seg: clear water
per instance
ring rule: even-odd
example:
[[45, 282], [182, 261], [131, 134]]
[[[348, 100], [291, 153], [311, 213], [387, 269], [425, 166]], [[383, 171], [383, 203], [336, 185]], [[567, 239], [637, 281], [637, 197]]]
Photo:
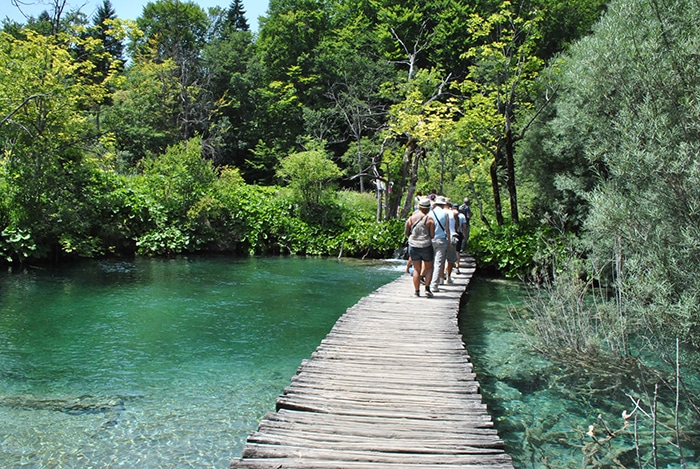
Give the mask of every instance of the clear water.
[[264, 413], [274, 410], [275, 399], [290, 381], [301, 361], [309, 356], [347, 308], [378, 287], [393, 280], [403, 272], [403, 263], [346, 261], [299, 258], [198, 258], [190, 259], [87, 262], [54, 270], [35, 269], [19, 274], [0, 274], [0, 468], [105, 468], [116, 467], [143, 468], [226, 468], [232, 458], [240, 456], [247, 435], [256, 428]]
[[[301, 361], [309, 356], [344, 311], [373, 290], [402, 274], [404, 262], [369, 262], [308, 258], [194, 258], [190, 259], [87, 262], [75, 266], [0, 275], [0, 468], [227, 468], [231, 459], [241, 455], [245, 440], [266, 412], [274, 411], [275, 400], [290, 381]], [[461, 314], [463, 334], [492, 414], [518, 469], [581, 468], [588, 425], [595, 423], [601, 406], [573, 396], [554, 365], [528, 352], [507, 311], [521, 304], [522, 288], [519, 283], [476, 278], [470, 287], [466, 304]], [[685, 453], [688, 469], [697, 469], [700, 456], [697, 424]], [[658, 467], [676, 468], [680, 465], [670, 462]], [[606, 416], [613, 423], [620, 414]], [[620, 467], [613, 463], [596, 467]], [[700, 388], [696, 369], [695, 384]]]
[[[571, 468], [640, 468], [634, 451], [633, 430], [629, 429], [602, 446], [587, 463], [582, 448], [593, 441], [587, 434], [590, 425], [599, 425], [598, 415], [602, 415], [610, 429], [616, 431], [623, 427], [622, 410], [633, 411], [632, 401], [624, 394], [630, 389], [616, 388], [600, 394], [594, 403], [576, 388], [596, 374], [595, 369], [580, 370], [580, 375], [573, 377], [555, 364], [544, 359], [539, 355], [528, 352], [528, 345], [510, 317], [510, 311], [522, 306], [526, 293], [522, 284], [512, 281], [477, 278], [470, 285], [468, 299], [461, 312], [461, 331], [468, 348], [484, 397], [508, 452], [513, 458], [516, 469]], [[671, 442], [662, 437], [658, 439], [659, 465], [655, 466], [650, 455], [650, 447], [646, 446], [641, 467], [700, 469], [700, 423], [695, 412], [686, 412], [683, 421], [685, 466], [681, 466], [678, 454]], [[684, 360], [686, 381], [700, 396], [700, 372], [692, 364], [698, 357], [685, 356]], [[639, 427], [641, 438], [650, 438], [650, 423]], [[600, 428], [597, 434], [600, 440], [604, 439]], [[670, 435], [668, 431], [660, 430], [661, 435]], [[667, 421], [661, 423], [674, 425]]]

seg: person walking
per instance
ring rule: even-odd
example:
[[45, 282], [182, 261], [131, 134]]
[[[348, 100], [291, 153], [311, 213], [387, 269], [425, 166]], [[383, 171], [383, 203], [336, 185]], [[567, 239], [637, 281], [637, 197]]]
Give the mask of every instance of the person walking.
[[448, 214], [445, 209], [446, 203], [445, 197], [441, 196], [437, 196], [430, 212], [430, 215], [434, 222], [435, 226], [435, 233], [433, 237], [432, 242], [435, 257], [434, 260], [432, 280], [432, 291], [439, 292], [439, 284], [442, 278], [445, 266], [446, 256], [450, 233], [449, 228]]
[[467, 243], [469, 238], [470, 228], [470, 220], [472, 216], [472, 213], [470, 209], [470, 200], [468, 197], [464, 197], [464, 202], [459, 208], [459, 212], [464, 215], [465, 220], [466, 218], [466, 223], [461, 223], [461, 227], [462, 241], [461, 245], [460, 252], [464, 252]]
[[415, 296], [420, 296], [420, 287], [421, 277], [425, 278], [425, 296], [429, 298], [434, 296], [431, 290], [431, 282], [433, 273], [434, 253], [432, 241], [435, 234], [435, 225], [434, 221], [429, 214], [431, 206], [431, 201], [427, 198], [422, 198], [418, 204], [418, 210], [411, 215], [407, 220], [405, 226], [405, 234], [408, 238], [409, 252], [409, 257], [413, 265], [413, 273], [412, 278], [415, 292]]
[[468, 235], [469, 231], [468, 223], [466, 217], [459, 209], [458, 205], [454, 204], [452, 208], [455, 208], [457, 212], [458, 222], [458, 239], [459, 241], [456, 247], [459, 252], [457, 254], [457, 260], [455, 264], [455, 269], [457, 274], [460, 274], [460, 266], [461, 254], [464, 250], [465, 245], [464, 240], [465, 234]]
[[460, 247], [461, 242], [459, 235], [459, 228], [458, 207], [455, 203], [454, 206], [448, 198], [445, 210], [448, 216], [449, 229], [450, 235], [448, 238], [448, 242], [446, 254], [446, 284], [453, 284], [452, 271], [458, 269], [458, 263], [459, 257], [458, 250]]

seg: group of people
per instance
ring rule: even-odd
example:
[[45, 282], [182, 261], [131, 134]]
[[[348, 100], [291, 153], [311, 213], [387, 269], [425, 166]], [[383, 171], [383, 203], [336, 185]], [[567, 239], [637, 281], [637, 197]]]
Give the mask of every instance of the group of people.
[[425, 297], [434, 297], [433, 293], [439, 291], [439, 285], [453, 283], [452, 276], [453, 271], [459, 273], [460, 252], [464, 251], [469, 235], [469, 226], [471, 214], [469, 198], [465, 198], [463, 205], [452, 204], [450, 200], [432, 193], [429, 197], [417, 197], [415, 211], [407, 220], [405, 226], [405, 233], [408, 238], [408, 248], [409, 260], [406, 268], [408, 272], [412, 271], [415, 296], [420, 296], [420, 284], [425, 283]]

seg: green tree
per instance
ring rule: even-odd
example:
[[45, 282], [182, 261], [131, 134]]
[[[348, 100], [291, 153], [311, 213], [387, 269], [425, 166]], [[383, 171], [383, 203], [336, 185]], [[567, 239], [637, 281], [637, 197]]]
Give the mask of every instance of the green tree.
[[532, 0], [532, 6], [544, 12], [540, 23], [541, 37], [536, 48], [536, 55], [545, 60], [549, 60], [559, 53], [565, 50], [575, 41], [591, 33], [593, 25], [598, 21], [608, 2], [607, 0]]
[[322, 205], [328, 201], [328, 197], [333, 193], [331, 183], [341, 176], [341, 172], [337, 165], [331, 160], [323, 149], [312, 145], [310, 149], [305, 151], [294, 153], [282, 159], [277, 173], [279, 177], [285, 181], [296, 195], [302, 206], [302, 217], [309, 216], [314, 220], [323, 215]]
[[390, 119], [387, 130], [387, 136], [398, 140], [402, 147], [400, 152], [389, 152], [383, 160], [389, 167], [393, 185], [387, 212], [387, 217], [392, 217], [399, 212], [401, 217], [406, 217], [413, 209], [413, 199], [419, 176], [419, 169], [428, 156], [427, 152], [431, 145], [434, 149], [443, 137], [453, 132], [459, 104], [454, 98], [444, 98], [444, 94], [447, 83], [436, 71], [421, 70], [416, 72], [410, 81], [405, 85], [406, 95], [403, 101], [392, 106], [390, 112]]
[[137, 19], [137, 24], [143, 33], [143, 37], [134, 43], [135, 62], [153, 61], [159, 63], [171, 60], [176, 66], [172, 71], [177, 78], [179, 85], [175, 102], [177, 103], [177, 125], [182, 140], [186, 140], [198, 135], [203, 135], [207, 141], [205, 146], [212, 146], [216, 136], [209, 135], [217, 129], [209, 124], [214, 121], [221, 104], [218, 98], [212, 95], [209, 85], [210, 73], [203, 67], [202, 52], [208, 40], [213, 21], [202, 8], [192, 2], [181, 2], [177, 0], [158, 0], [145, 6], [141, 17]]
[[519, 11], [508, 1], [504, 1], [499, 12], [486, 17], [473, 15], [470, 31], [477, 38], [483, 39], [480, 44], [466, 52], [465, 56], [474, 58], [475, 62], [468, 79], [475, 85], [475, 92], [487, 97], [502, 116], [502, 127], [493, 128], [492, 140], [484, 142], [485, 146], [494, 148], [494, 156], [491, 168], [491, 175], [496, 216], [499, 226], [504, 223], [500, 193], [501, 180], [505, 181], [509, 196], [511, 219], [515, 224], [519, 222], [515, 165], [515, 143], [520, 140], [531, 124], [528, 114], [535, 104], [532, 100], [537, 77], [544, 66], [544, 61], [535, 55], [541, 18], [537, 11]]
[[115, 34], [114, 20], [116, 19], [116, 13], [110, 1], [111, 0], [103, 0], [103, 2], [98, 8], [92, 20], [93, 24], [87, 33], [92, 37], [100, 41], [102, 48], [108, 55], [107, 57], [99, 57], [95, 68], [95, 72], [97, 79], [104, 79], [110, 72], [110, 68], [116, 65], [119, 70], [123, 69], [124, 55], [124, 45], [120, 37]]
[[145, 222], [146, 229], [135, 242], [140, 253], [151, 255], [159, 255], [193, 251], [208, 239], [204, 236], [200, 236], [205, 229], [193, 215], [197, 213], [196, 207], [202, 199], [211, 194], [216, 178], [216, 174], [211, 162], [202, 158], [201, 138], [195, 138], [186, 142], [180, 143], [168, 148], [164, 154], [147, 158], [142, 161], [143, 174], [135, 178], [132, 182], [135, 191], [139, 192], [147, 208], [148, 212]]
[[125, 169], [133, 166], [148, 154], [159, 154], [169, 146], [178, 142], [181, 134], [178, 125], [178, 105], [177, 98], [180, 86], [174, 71], [176, 67], [171, 60], [159, 64], [146, 61], [140, 61], [131, 65], [120, 80], [120, 84], [112, 94], [112, 106], [103, 112], [103, 128], [114, 135], [119, 153], [119, 157]]
[[209, 24], [206, 12], [195, 3], [190, 1], [184, 2], [177, 0], [156, 0], [145, 5], [141, 16], [137, 20], [137, 25], [143, 33], [143, 38], [134, 44], [132, 53], [138, 54], [145, 54], [157, 61], [172, 59], [181, 67], [197, 65], [202, 48], [206, 43]]
[[[627, 319], [627, 334], [668, 334], [700, 346], [700, 318], [696, 306], [700, 291], [698, 264], [700, 257], [697, 202], [700, 198], [697, 156], [700, 152], [700, 128], [697, 117], [699, 111], [697, 97], [700, 86], [700, 63], [696, 50], [700, 9], [695, 2], [660, 3], [652, 0], [613, 1], [593, 35], [574, 45], [562, 65], [561, 80], [563, 90], [557, 102], [556, 116], [550, 123], [562, 152], [583, 152], [591, 168], [599, 168], [599, 181], [586, 196], [591, 209], [584, 225], [590, 263], [598, 269], [591, 274], [616, 288], [618, 306]], [[631, 21], [637, 27], [628, 28]]]
[[229, 10], [223, 12], [219, 19], [216, 32], [203, 50], [203, 68], [209, 71], [208, 88], [213, 98], [221, 101], [220, 114], [215, 115], [216, 125], [220, 128], [221, 150], [214, 159], [216, 165], [234, 165], [239, 168], [245, 168], [247, 159], [251, 157], [251, 149], [260, 137], [254, 134], [255, 127], [248, 125], [255, 113], [255, 103], [251, 98], [254, 89], [260, 85], [249, 70], [254, 52], [253, 34], [247, 28], [242, 28], [240, 14], [245, 13], [238, 10], [234, 1]]
[[233, 0], [226, 13], [226, 23], [235, 31], [249, 31], [250, 28], [246, 16], [246, 12], [243, 6], [242, 0]]
[[[38, 246], [37, 256], [46, 256], [50, 252], [57, 256], [60, 251], [88, 253], [100, 250], [90, 238], [100, 222], [96, 214], [102, 190], [98, 167], [100, 160], [87, 158], [87, 151], [94, 149], [95, 142], [93, 120], [90, 110], [105, 98], [106, 88], [85, 78], [91, 75], [94, 65], [89, 62], [76, 61], [63, 43], [75, 43], [80, 38], [58, 36], [59, 44], [54, 43], [56, 38], [40, 35], [30, 30], [24, 30], [25, 39], [17, 39], [0, 32], [0, 145], [3, 151], [1, 162], [2, 177], [5, 181], [5, 206], [8, 212], [4, 217], [10, 232], [31, 234], [31, 242]], [[92, 39], [82, 43], [87, 50], [97, 46]]]
[[[365, 180], [378, 178], [380, 174], [377, 160], [370, 149], [377, 146], [370, 142], [384, 126], [389, 102], [383, 93], [388, 85], [397, 79], [393, 64], [381, 58], [376, 36], [371, 33], [372, 26], [369, 19], [359, 14], [353, 23], [336, 25], [334, 33], [319, 44], [315, 67], [322, 79], [322, 85], [325, 91], [320, 108], [307, 111], [307, 132], [318, 136], [319, 140], [335, 140], [344, 146], [351, 142], [353, 154], [345, 153], [348, 161], [348, 173], [352, 180], [358, 180], [360, 193], [365, 191]], [[366, 140], [370, 140], [369, 144], [365, 149]]]
[[251, 142], [254, 149], [244, 168], [244, 173], [248, 179], [270, 183], [274, 177], [275, 155], [285, 154], [293, 150], [305, 134], [304, 119], [304, 108], [315, 109], [323, 92], [319, 77], [314, 69], [316, 48], [330, 28], [329, 13], [325, 0], [277, 0], [270, 3], [267, 17], [261, 19], [259, 32], [255, 46], [255, 66], [250, 68], [251, 80], [259, 84], [250, 96], [256, 107], [249, 126], [255, 139]]

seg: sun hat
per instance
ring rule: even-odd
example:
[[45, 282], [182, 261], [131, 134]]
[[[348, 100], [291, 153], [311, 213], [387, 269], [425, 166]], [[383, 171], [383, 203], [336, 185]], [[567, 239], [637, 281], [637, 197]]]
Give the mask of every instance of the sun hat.
[[446, 200], [444, 196], [438, 196], [435, 201], [434, 203], [438, 205], [446, 205]]
[[426, 208], [430, 208], [431, 204], [431, 202], [429, 198], [421, 198], [421, 199], [418, 204], [419, 207]]

